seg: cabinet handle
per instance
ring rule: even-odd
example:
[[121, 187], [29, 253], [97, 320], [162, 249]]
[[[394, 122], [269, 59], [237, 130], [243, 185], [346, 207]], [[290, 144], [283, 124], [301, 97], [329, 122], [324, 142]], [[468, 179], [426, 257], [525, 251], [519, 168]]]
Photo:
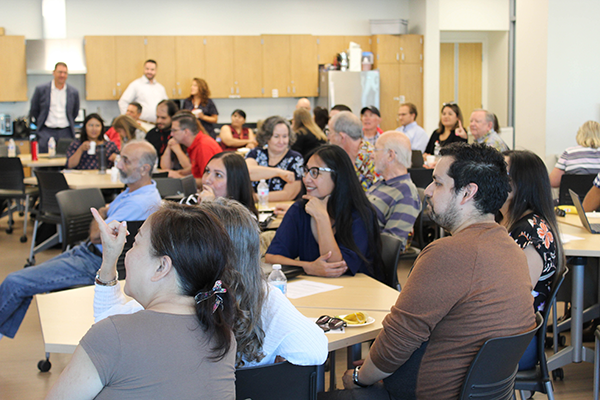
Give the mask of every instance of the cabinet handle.
[[239, 94], [239, 88], [240, 87], [236, 88], [236, 94]]
[[234, 94], [234, 89], [235, 88], [231, 87], [231, 94]]
[[296, 92], [295, 87], [292, 88], [293, 94], [297, 93]]
[[288, 85], [287, 90], [288, 95], [290, 92], [290, 88]]
[[117, 96], [116, 95], [116, 89], [113, 88], [113, 97]]
[[406, 60], [405, 59], [405, 55], [406, 54], [402, 53], [402, 61]]
[[397, 58], [396, 56], [398, 62], [399, 60], [399, 55], [397, 52]]
[[176, 95], [176, 91], [174, 87], [172, 90], [173, 97], [174, 96]]

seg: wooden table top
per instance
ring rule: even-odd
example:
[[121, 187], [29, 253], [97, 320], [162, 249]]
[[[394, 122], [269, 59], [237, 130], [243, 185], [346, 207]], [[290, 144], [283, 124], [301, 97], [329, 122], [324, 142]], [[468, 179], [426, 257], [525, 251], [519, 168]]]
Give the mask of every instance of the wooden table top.
[[[578, 215], [569, 214], [564, 217], [556, 217], [559, 224], [559, 229], [562, 234], [566, 234], [583, 238], [585, 240], [573, 240], [563, 244], [565, 255], [570, 256], [595, 257], [600, 257], [600, 234], [592, 234], [583, 227]], [[594, 218], [590, 218], [590, 223], [599, 223], [600, 219]]]
[[[89, 188], [110, 189], [122, 189], [126, 186], [119, 180], [115, 182], [112, 181], [110, 171], [105, 174], [99, 174], [99, 170], [62, 170], [68, 184], [71, 189], [85, 189]], [[33, 185], [37, 185], [37, 179], [34, 177], [24, 178], [25, 184]]]
[[48, 153], [42, 153], [38, 155], [38, 161], [33, 161], [30, 154], [20, 154], [19, 157], [23, 166], [36, 168], [37, 167], [63, 167], [66, 165], [67, 159], [68, 158], [64, 157], [48, 158]]

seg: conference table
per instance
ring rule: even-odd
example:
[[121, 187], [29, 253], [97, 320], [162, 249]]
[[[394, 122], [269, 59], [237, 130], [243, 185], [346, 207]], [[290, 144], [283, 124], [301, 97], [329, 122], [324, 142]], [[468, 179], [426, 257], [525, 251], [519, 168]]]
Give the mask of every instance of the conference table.
[[[583, 346], [582, 335], [584, 313], [591, 317], [600, 317], [600, 311], [598, 303], [586, 310], [583, 309], [584, 286], [584, 270], [586, 259], [591, 257], [600, 258], [600, 235], [592, 234], [583, 227], [578, 216], [569, 214], [564, 217], [557, 217], [560, 232], [563, 237], [571, 236], [583, 239], [579, 240], [572, 239], [563, 244], [564, 252], [567, 257], [574, 257], [569, 265], [572, 282], [571, 305], [571, 319], [570, 323], [571, 333], [571, 344], [548, 359], [548, 367], [551, 371], [571, 363], [594, 362], [594, 350]], [[569, 325], [564, 323], [559, 326], [559, 333], [564, 325]]]
[[[114, 181], [111, 176], [110, 170], [107, 170], [106, 174], [100, 174], [98, 170], [63, 170], [62, 172], [68, 184], [71, 189], [86, 189], [90, 188], [109, 189], [122, 189], [126, 186], [118, 179]], [[24, 178], [24, 183], [28, 185], [37, 185], [37, 178], [33, 177]]]
[[20, 154], [19, 157], [24, 168], [25, 167], [37, 168], [46, 167], [64, 167], [68, 161], [66, 157], [52, 157], [51, 159], [47, 153], [38, 154], [38, 160], [32, 160], [31, 154]]

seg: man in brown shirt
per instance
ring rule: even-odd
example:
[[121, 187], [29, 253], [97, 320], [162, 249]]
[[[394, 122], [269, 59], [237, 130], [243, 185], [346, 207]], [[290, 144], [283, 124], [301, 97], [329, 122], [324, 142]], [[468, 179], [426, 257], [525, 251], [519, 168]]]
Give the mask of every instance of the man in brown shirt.
[[[434, 170], [433, 182], [425, 191], [428, 211], [435, 222], [451, 232], [452, 236], [437, 240], [424, 249], [416, 261], [413, 270], [396, 303], [383, 321], [383, 327], [361, 368], [346, 372], [343, 378], [345, 389], [359, 389], [334, 393], [331, 398], [362, 399], [458, 399], [467, 370], [477, 352], [484, 342], [491, 338], [522, 333], [535, 327], [535, 318], [531, 308], [533, 301], [526, 257], [510, 237], [505, 229], [494, 222], [494, 216], [506, 199], [510, 188], [503, 156], [493, 148], [481, 144], [469, 145], [458, 143], [442, 148], [442, 157]], [[383, 379], [385, 389], [378, 387], [363, 390], [360, 386], [374, 384]]]

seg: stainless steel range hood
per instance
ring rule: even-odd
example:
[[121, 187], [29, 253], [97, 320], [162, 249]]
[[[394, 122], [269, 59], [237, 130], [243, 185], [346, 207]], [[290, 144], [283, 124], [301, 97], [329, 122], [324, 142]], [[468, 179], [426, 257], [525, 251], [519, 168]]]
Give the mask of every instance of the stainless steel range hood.
[[66, 63], [70, 74], [84, 74], [87, 72], [85, 60], [84, 45], [82, 39], [43, 39], [39, 40], [26, 40], [26, 52], [27, 74], [51, 74], [56, 63], [61, 61]]

